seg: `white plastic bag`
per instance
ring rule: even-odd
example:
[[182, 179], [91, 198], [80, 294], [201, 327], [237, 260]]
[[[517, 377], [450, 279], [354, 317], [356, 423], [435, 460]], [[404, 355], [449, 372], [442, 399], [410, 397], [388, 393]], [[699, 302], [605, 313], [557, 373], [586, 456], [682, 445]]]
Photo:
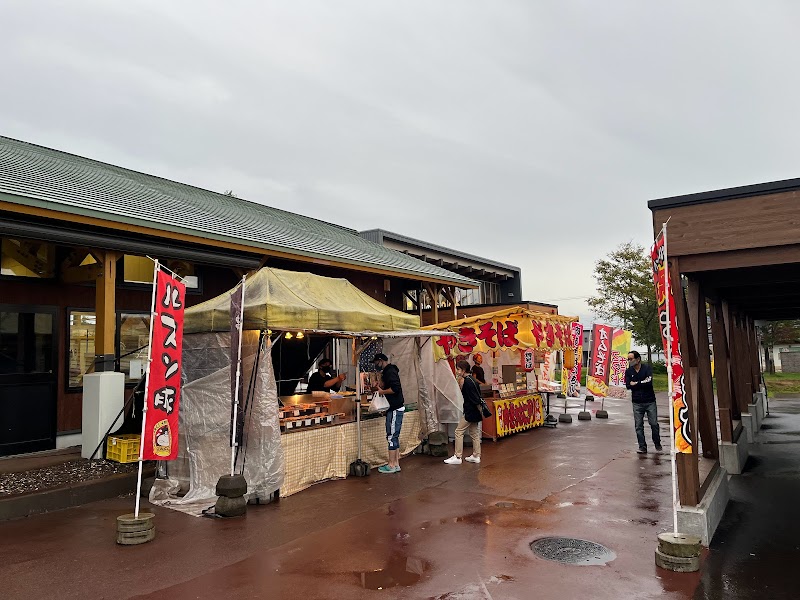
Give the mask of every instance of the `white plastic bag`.
[[388, 401], [384, 395], [376, 392], [373, 396], [368, 409], [369, 413], [375, 412], [379, 412], [384, 411], [389, 409], [390, 405]]

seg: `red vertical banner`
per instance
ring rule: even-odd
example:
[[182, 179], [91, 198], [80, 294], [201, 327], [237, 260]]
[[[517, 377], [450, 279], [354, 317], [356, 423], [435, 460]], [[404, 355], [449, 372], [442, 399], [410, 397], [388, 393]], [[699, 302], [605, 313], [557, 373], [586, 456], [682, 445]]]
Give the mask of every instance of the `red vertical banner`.
[[[666, 357], [671, 356], [673, 425], [675, 430], [675, 448], [677, 452], [686, 453], [692, 453], [691, 433], [689, 426], [689, 409], [685, 399], [684, 380], [684, 372], [679, 342], [679, 336], [673, 291], [671, 286], [667, 287], [667, 262], [665, 253], [663, 236], [659, 235], [653, 246], [651, 253], [655, 290], [658, 304], [659, 324]], [[669, 341], [671, 336], [671, 345]]]
[[185, 301], [185, 285], [163, 270], [159, 270], [156, 279], [155, 304], [153, 314], [151, 348], [151, 359], [148, 372], [143, 448], [143, 460], [173, 460], [177, 457], [178, 445], [178, 420], [180, 397], [183, 322]]
[[579, 397], [580, 395], [582, 364], [582, 348], [583, 326], [582, 324], [575, 322], [571, 324], [571, 342], [573, 351], [575, 355], [574, 366], [568, 371], [562, 368], [562, 393], [570, 397]]
[[593, 328], [592, 350], [590, 354], [590, 360], [587, 366], [588, 370], [587, 377], [587, 390], [593, 394], [599, 396], [608, 396], [608, 386], [610, 374], [613, 328], [607, 325], [599, 325], [595, 324]]

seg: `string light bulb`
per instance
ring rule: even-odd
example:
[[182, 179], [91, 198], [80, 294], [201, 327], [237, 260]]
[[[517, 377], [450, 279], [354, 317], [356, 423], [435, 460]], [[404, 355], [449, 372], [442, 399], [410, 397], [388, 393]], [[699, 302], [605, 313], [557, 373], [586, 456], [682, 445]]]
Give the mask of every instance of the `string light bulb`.
[[297, 333], [296, 336], [297, 339], [303, 339], [304, 337], [304, 333], [301, 331]]
[[287, 332], [285, 335], [285, 339], [289, 340], [292, 339], [293, 336], [291, 332]]

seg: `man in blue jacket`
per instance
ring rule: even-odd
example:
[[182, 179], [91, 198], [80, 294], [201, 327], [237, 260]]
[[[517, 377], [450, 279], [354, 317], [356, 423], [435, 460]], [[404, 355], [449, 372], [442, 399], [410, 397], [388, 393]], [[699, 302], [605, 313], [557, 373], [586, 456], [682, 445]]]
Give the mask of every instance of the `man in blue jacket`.
[[637, 451], [641, 455], [647, 453], [647, 448], [644, 430], [644, 417], [646, 414], [651, 428], [653, 441], [656, 451], [662, 451], [657, 413], [657, 407], [655, 394], [653, 386], [653, 375], [651, 366], [647, 364], [642, 364], [640, 352], [633, 351], [628, 354], [628, 367], [625, 373], [625, 381], [626, 389], [631, 389], [635, 427], [639, 447]]
[[388, 445], [388, 464], [378, 468], [379, 473], [396, 473], [401, 471], [399, 464], [399, 438], [405, 409], [402, 388], [399, 373], [399, 369], [396, 365], [389, 363], [388, 357], [384, 353], [379, 353], [374, 357], [373, 362], [381, 373], [382, 385], [373, 390], [384, 395], [389, 403], [389, 408], [386, 414], [386, 430]]

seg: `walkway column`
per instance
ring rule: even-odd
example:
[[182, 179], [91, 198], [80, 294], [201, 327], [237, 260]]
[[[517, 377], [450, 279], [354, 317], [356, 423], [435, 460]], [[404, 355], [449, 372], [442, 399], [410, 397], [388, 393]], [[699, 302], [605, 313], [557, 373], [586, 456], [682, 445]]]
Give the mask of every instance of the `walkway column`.
[[116, 263], [120, 254], [110, 251], [93, 251], [92, 254], [102, 268], [96, 277], [95, 373], [86, 374], [83, 379], [82, 429], [82, 458], [103, 458], [102, 447], [106, 433], [118, 427], [122, 421], [121, 414], [124, 403], [125, 374], [115, 371], [116, 331], [115, 290], [116, 276]]
[[[697, 423], [697, 412], [694, 400], [694, 395], [697, 389], [697, 368], [691, 366], [686, 369], [685, 386], [685, 400], [689, 409], [689, 419], [690, 433], [693, 441], [691, 454], [683, 453], [678, 453], [676, 459], [680, 502], [682, 506], [696, 506], [700, 499], [700, 492]], [[690, 330], [680, 273], [678, 259], [674, 258], [669, 260], [670, 284], [674, 297], [677, 323], [680, 334], [680, 348], [685, 360], [693, 351], [688, 341]]]
[[95, 372], [115, 371], [116, 333], [115, 288], [116, 282], [116, 264], [119, 257], [117, 253], [109, 251], [97, 251], [92, 253], [101, 264], [102, 270], [96, 281], [96, 304], [95, 349]]
[[710, 311], [714, 352], [715, 379], [717, 386], [721, 441], [726, 442], [733, 442], [733, 402], [731, 386], [729, 349], [724, 317], [721, 304], [718, 300], [710, 305]]

